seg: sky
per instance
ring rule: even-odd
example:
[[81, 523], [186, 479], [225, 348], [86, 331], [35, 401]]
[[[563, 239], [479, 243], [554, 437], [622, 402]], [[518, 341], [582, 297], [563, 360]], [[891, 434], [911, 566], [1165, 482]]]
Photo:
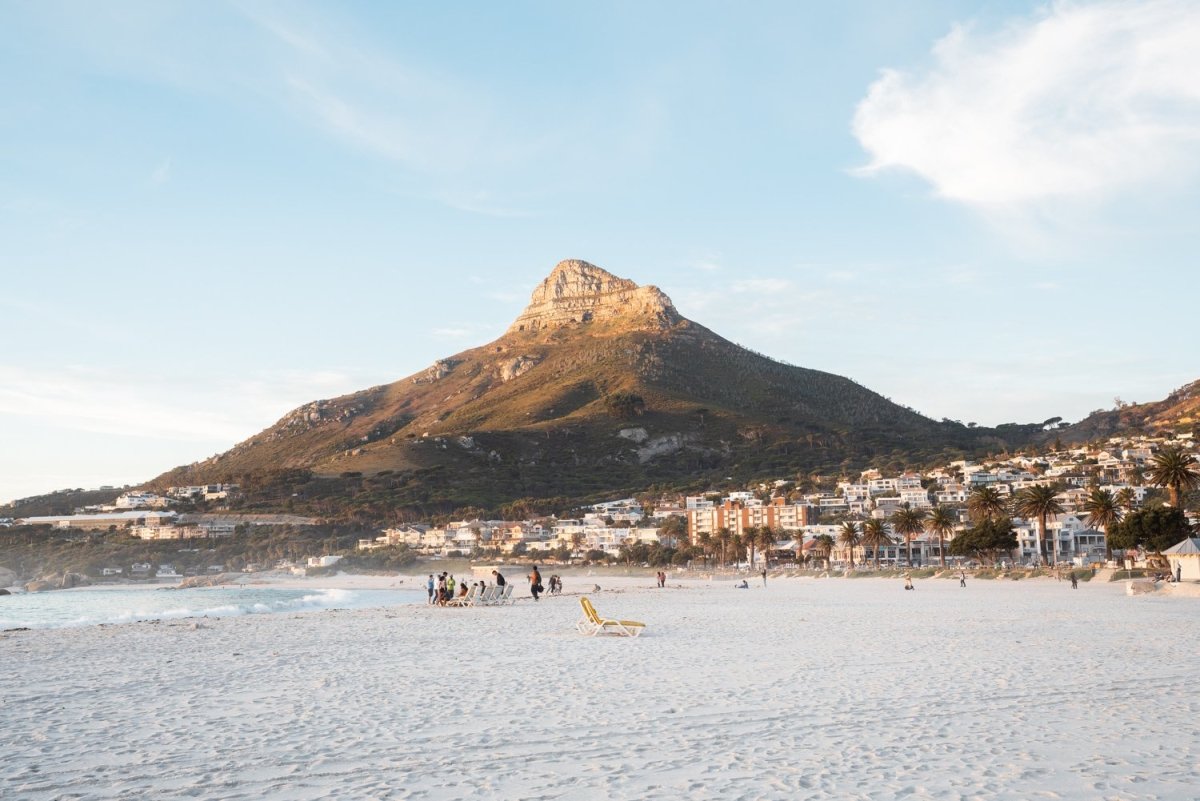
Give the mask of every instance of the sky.
[[1155, 401], [1200, 375], [1195, 338], [1200, 144], [1200, 2], [1021, 2], [651, 3], [79, 2], [0, 2], [0, 502], [62, 488], [130, 484], [225, 450], [306, 402], [393, 381], [501, 334], [558, 260], [575, 257], [668, 293], [681, 313], [736, 342], [781, 360], [846, 376], [928, 416], [989, 424], [1080, 418], [1115, 403]]

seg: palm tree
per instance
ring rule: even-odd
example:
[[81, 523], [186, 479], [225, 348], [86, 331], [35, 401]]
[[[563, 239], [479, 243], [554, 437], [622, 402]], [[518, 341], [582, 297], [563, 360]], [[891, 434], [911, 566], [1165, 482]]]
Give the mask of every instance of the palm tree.
[[830, 558], [835, 545], [834, 538], [828, 534], [820, 534], [815, 537], [816, 544], [816, 551], [825, 559], [827, 571], [831, 567]]
[[713, 536], [708, 530], [697, 534], [697, 541], [701, 548], [706, 567], [713, 545]]
[[1179, 446], [1163, 449], [1151, 458], [1150, 480], [1156, 485], [1168, 489], [1171, 497], [1171, 505], [1184, 511], [1187, 493], [1200, 486], [1200, 464], [1194, 456]]
[[732, 538], [732, 532], [726, 527], [722, 527], [718, 529], [715, 537], [720, 546], [721, 558], [720, 563], [723, 568], [726, 563], [726, 553], [727, 546], [731, 544]]
[[862, 542], [864, 546], [869, 546], [873, 549], [874, 563], [877, 570], [879, 567], [879, 551], [881, 547], [892, 544], [893, 540], [889, 533], [886, 525], [882, 519], [872, 518], [864, 522], [863, 527]]
[[926, 514], [924, 510], [912, 508], [910, 504], [906, 503], [891, 516], [892, 529], [898, 534], [904, 537], [907, 549], [907, 562], [909, 567], [913, 567], [911, 542], [914, 536], [924, 531], [924, 521]]
[[[1060, 514], [1065, 510], [1057, 499], [1058, 490], [1057, 486], [1045, 485], [1034, 485], [1020, 490], [1014, 498], [1015, 513], [1027, 519], [1035, 517], [1040, 521], [1037, 537], [1037, 547], [1039, 562], [1043, 556], [1043, 545], [1047, 530], [1047, 517]], [[1053, 545], [1053, 564], [1057, 565], [1058, 553], [1057, 536]]]
[[749, 526], [744, 528], [742, 539], [742, 543], [746, 546], [748, 553], [748, 566], [753, 570], [755, 561], [755, 547], [760, 527]]
[[758, 529], [755, 539], [760, 551], [763, 555], [764, 561], [764, 568], [769, 568], [769, 553], [771, 548], [775, 545], [778, 540], [776, 532], [767, 526], [763, 526]]
[[994, 487], [981, 486], [973, 489], [969, 495], [967, 504], [968, 512], [973, 521], [978, 522], [986, 520], [999, 518], [1005, 516], [1006, 511], [1004, 499]]
[[924, 522], [924, 526], [928, 531], [937, 535], [939, 540], [940, 567], [945, 567], [945, 536], [953, 532], [957, 523], [957, 515], [947, 506], [936, 506]]
[[1120, 508], [1127, 514], [1132, 512], [1136, 503], [1135, 493], [1131, 487], [1124, 487], [1116, 493], [1116, 501]]
[[1083, 509], [1088, 516], [1089, 524], [1100, 527], [1105, 532], [1106, 556], [1106, 561], [1111, 560], [1112, 556], [1109, 533], [1112, 527], [1122, 519], [1123, 514], [1117, 499], [1110, 490], [1097, 488], [1092, 490], [1084, 502]]
[[854, 569], [854, 548], [860, 544], [861, 540], [857, 525], [852, 521], [845, 521], [838, 536], [838, 542], [848, 550], [850, 569]]

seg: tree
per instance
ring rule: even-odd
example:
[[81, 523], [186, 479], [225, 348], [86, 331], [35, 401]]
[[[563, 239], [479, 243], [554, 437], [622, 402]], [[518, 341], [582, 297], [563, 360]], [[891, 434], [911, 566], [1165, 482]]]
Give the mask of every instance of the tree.
[[720, 551], [721, 557], [720, 561], [721, 567], [725, 567], [727, 548], [732, 542], [732, 532], [726, 527], [720, 527], [716, 533], [715, 538], [720, 547]]
[[906, 503], [890, 517], [893, 530], [905, 540], [907, 551], [907, 562], [909, 567], [913, 567], [911, 542], [914, 536], [924, 531], [924, 521], [926, 514], [924, 510], [912, 508], [910, 504]]
[[1111, 538], [1114, 547], [1125, 549], [1142, 548], [1161, 556], [1162, 551], [1191, 536], [1191, 528], [1183, 511], [1177, 507], [1160, 506], [1140, 510], [1127, 516], [1113, 527]]
[[1002, 553], [1011, 553], [1017, 546], [1018, 542], [1009, 519], [992, 517], [984, 520], [958, 534], [951, 542], [949, 548], [952, 555], [978, 558], [982, 561], [994, 561]]
[[940, 567], [945, 567], [945, 536], [953, 532], [957, 523], [957, 516], [950, 508], [943, 506], [936, 506], [924, 522], [925, 529], [938, 536], [939, 544]]
[[[1047, 517], [1060, 514], [1065, 510], [1057, 499], [1058, 490], [1057, 486], [1035, 485], [1019, 490], [1014, 500], [1014, 509], [1017, 514], [1026, 519], [1037, 517], [1039, 525], [1037, 539], [1038, 561], [1043, 559], [1043, 546], [1047, 529]], [[1053, 552], [1053, 565], [1058, 563], [1058, 538], [1055, 537]]]
[[863, 545], [872, 548], [875, 568], [878, 569], [880, 564], [879, 555], [880, 548], [892, 544], [893, 540], [889, 533], [886, 525], [882, 519], [872, 518], [864, 522], [863, 526], [862, 541]]
[[1132, 512], [1136, 504], [1136, 499], [1134, 491], [1131, 487], [1124, 487], [1117, 492], [1116, 497], [1116, 501], [1120, 508], [1127, 514]]
[[763, 555], [765, 568], [769, 568], [769, 553], [771, 548], [775, 545], [778, 540], [777, 533], [768, 526], [759, 527], [755, 538], [760, 551]]
[[860, 544], [861, 540], [857, 525], [852, 521], [846, 521], [843, 524], [838, 536], [838, 543], [848, 550], [850, 570], [854, 570], [854, 548]]
[[1095, 488], [1090, 492], [1083, 505], [1083, 510], [1086, 514], [1090, 525], [1101, 528], [1105, 532], [1106, 555], [1106, 561], [1111, 560], [1112, 556], [1112, 545], [1110, 539], [1111, 532], [1114, 525], [1120, 522], [1123, 516], [1122, 509], [1116, 498], [1110, 490]]
[[967, 508], [972, 521], [977, 523], [984, 520], [1005, 517], [1007, 511], [1004, 498], [994, 487], [981, 486], [973, 489], [968, 496]]
[[757, 527], [749, 526], [744, 529], [742, 538], [742, 542], [748, 550], [748, 566], [753, 569], [755, 560], [755, 549], [758, 533], [761, 530]]
[[662, 540], [665, 547], [675, 547], [680, 540], [687, 541], [687, 524], [686, 519], [677, 515], [672, 515], [666, 519], [660, 527], [659, 532], [660, 540]]
[[1185, 508], [1188, 493], [1200, 486], [1200, 464], [1194, 456], [1178, 446], [1162, 449], [1151, 458], [1150, 480], [1156, 485], [1169, 490], [1172, 506], [1181, 509]]
[[708, 559], [712, 549], [713, 543], [713, 535], [709, 532], [705, 531], [698, 534], [696, 538], [698, 543], [701, 548], [706, 568], [707, 568]]
[[830, 560], [835, 544], [834, 538], [828, 534], [820, 534], [815, 537], [816, 546], [816, 550], [825, 561], [827, 570], [831, 567]]
[[629, 418], [641, 415], [645, 412], [645, 400], [638, 394], [627, 392], [617, 392], [604, 398], [603, 402], [607, 411], [611, 416], [619, 418]]

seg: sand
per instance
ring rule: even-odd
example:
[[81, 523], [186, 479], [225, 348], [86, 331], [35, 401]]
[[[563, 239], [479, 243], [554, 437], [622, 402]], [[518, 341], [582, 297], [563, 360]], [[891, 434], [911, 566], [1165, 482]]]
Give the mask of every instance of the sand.
[[567, 578], [567, 595], [503, 608], [439, 609], [416, 606], [0, 634], [0, 799], [445, 799], [466, 797], [528, 799], [1191, 799], [1200, 787], [1200, 740], [1194, 670], [1200, 620], [1195, 597], [1125, 596], [1123, 584], [1083, 584], [1073, 592], [1065, 582], [918, 581], [916, 592], [904, 592], [900, 580], [782, 579], [738, 591], [731, 582], [679, 581], [660, 591], [646, 578], [604, 578], [593, 599], [601, 614], [644, 620], [649, 630], [639, 639], [583, 637], [574, 630], [584, 578]]

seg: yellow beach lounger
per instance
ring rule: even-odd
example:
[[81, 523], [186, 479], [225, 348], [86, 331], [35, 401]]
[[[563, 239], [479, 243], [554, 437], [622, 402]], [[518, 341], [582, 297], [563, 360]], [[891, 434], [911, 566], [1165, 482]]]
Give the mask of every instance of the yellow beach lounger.
[[625, 636], [636, 637], [640, 635], [645, 628], [645, 624], [637, 621], [609, 619], [600, 616], [588, 598], [584, 596], [580, 600], [583, 611], [583, 615], [577, 623], [577, 629], [582, 633], [594, 636], [604, 632], [609, 632]]

